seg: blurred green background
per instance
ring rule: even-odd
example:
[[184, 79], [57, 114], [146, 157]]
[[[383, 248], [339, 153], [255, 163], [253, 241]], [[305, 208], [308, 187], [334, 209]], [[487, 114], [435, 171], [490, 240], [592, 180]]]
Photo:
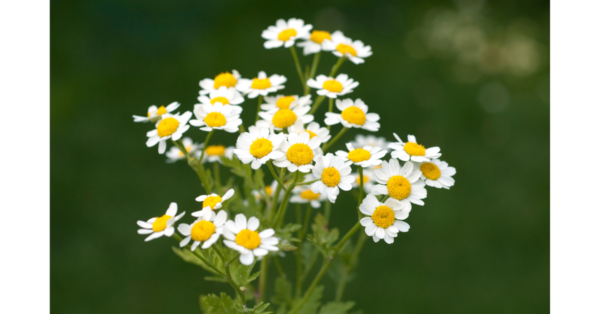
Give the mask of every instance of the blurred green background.
[[[444, 160], [457, 168], [456, 185], [449, 191], [429, 188], [425, 207], [416, 206], [407, 221], [413, 227], [392, 245], [367, 241], [359, 265], [359, 276], [347, 286], [345, 298], [367, 313], [549, 313], [549, 1], [517, 0], [486, 2], [482, 0], [440, 1], [147, 1], [125, 0], [79, 1], [55, 0], [51, 2], [51, 311], [58, 313], [199, 313], [198, 295], [223, 290], [233, 296], [233, 290], [225, 284], [202, 281], [206, 273], [172, 254], [170, 247], [175, 242], [165, 237], [145, 244], [134, 223], [163, 213], [173, 200], [189, 213], [199, 208], [194, 198], [203, 192], [197, 178], [184, 163], [168, 165], [156, 149], [144, 146], [150, 124], [133, 124], [131, 114], [145, 115], [149, 104], [164, 105], [178, 100], [182, 111], [191, 110], [197, 99], [200, 80], [235, 68], [245, 77], [254, 77], [259, 70], [288, 76], [285, 93], [300, 93], [300, 84], [289, 52], [284, 49], [264, 50], [260, 33], [279, 18], [300, 17], [317, 29], [338, 30], [373, 47], [373, 54], [362, 66], [346, 62], [340, 70], [361, 83], [350, 98], [361, 98], [382, 117], [380, 135], [392, 140], [392, 131], [404, 136], [414, 133], [425, 146], [441, 146]], [[343, 199], [334, 205], [331, 224], [345, 232], [355, 221], [354, 203]], [[243, 119], [250, 122], [255, 112], [255, 100], [245, 101]], [[330, 53], [322, 57], [319, 73], [328, 72], [335, 59]], [[237, 136], [220, 132], [214, 141], [233, 146]], [[195, 127], [185, 134], [201, 142], [205, 135]], [[325, 298], [332, 299], [335, 289], [327, 289]], [[352, 130], [344, 139], [352, 140], [358, 132]], [[322, 109], [315, 119], [323, 121]], [[304, 65], [313, 58], [300, 58]]]

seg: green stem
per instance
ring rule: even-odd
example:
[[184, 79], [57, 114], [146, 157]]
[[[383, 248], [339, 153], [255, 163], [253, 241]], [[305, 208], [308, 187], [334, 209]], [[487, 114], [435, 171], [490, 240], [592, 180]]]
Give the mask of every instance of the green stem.
[[300, 172], [301, 171], [297, 170], [294, 177], [293, 181], [290, 186], [286, 189], [286, 193], [278, 211], [275, 221], [274, 227], [278, 227], [281, 223], [285, 214], [285, 210], [286, 212], [288, 202], [292, 191], [295, 186], [297, 181], [300, 176]]
[[315, 182], [320, 181], [321, 180], [311, 180], [313, 181], [309, 181], [298, 183], [297, 182], [296, 186], [309, 185]]
[[[218, 269], [210, 262], [199, 253], [195, 249], [192, 253], [198, 257], [202, 262], [214, 271], [219, 275], [224, 278], [227, 276], [223, 272]], [[175, 234], [174, 232], [173, 237], [178, 243], [181, 242], [182, 238], [176, 233]], [[191, 247], [192, 246], [188, 245], [187, 244], [186, 248], [190, 249], [191, 252]]]
[[276, 173], [271, 160], [267, 161], [268, 168], [269, 168], [273, 176], [278, 183], [278, 187], [279, 186], [284, 190], [282, 179], [280, 178], [279, 177]]
[[314, 104], [309, 112], [309, 114], [314, 114], [318, 108], [325, 98], [326, 96], [321, 95], [317, 97]]
[[[333, 98], [329, 98], [329, 111], [327, 112], [332, 112], [333, 110]], [[331, 125], [327, 125], [328, 130], [330, 130], [331, 129]]]
[[363, 200], [364, 191], [363, 186], [364, 177], [363, 176], [363, 170], [362, 166], [358, 166], [358, 171], [360, 179], [360, 184], [359, 195], [358, 204], [359, 204], [357, 208], [358, 212], [358, 218], [360, 221], [361, 217], [360, 206]]
[[296, 251], [297, 259], [297, 279], [295, 292], [297, 297], [301, 297], [303, 276], [302, 273], [301, 253], [304, 240], [309, 222], [312, 209], [310, 202], [307, 205], [307, 207], [302, 229], [299, 231], [298, 238], [299, 240]]
[[322, 52], [320, 51], [314, 55], [313, 62], [312, 64], [309, 78], [313, 78], [315, 77], [317, 68], [320, 60], [321, 54]]
[[246, 304], [246, 299], [245, 292], [241, 291], [240, 285], [236, 283], [231, 275], [229, 265], [225, 266], [226, 262], [223, 254], [217, 245], [212, 245], [211, 247], [215, 250], [223, 262], [226, 273], [227, 279], [241, 299], [244, 306], [245, 308]]
[[217, 189], [217, 192], [221, 194], [223, 192], [222, 189], [220, 174], [220, 161], [219, 163], [218, 161], [213, 163], [213, 171], [216, 185]]
[[256, 112], [255, 124], [259, 119], [259, 114], [261, 110], [262, 98], [264, 97], [261, 95], [259, 95], [258, 97], [257, 114]]
[[331, 210], [331, 205], [332, 205], [330, 201], [328, 200], [326, 200], [324, 212], [324, 215], [326, 223], [328, 224], [329, 219]]
[[211, 186], [208, 184], [208, 180], [205, 177], [204, 166], [203, 168], [202, 162], [206, 149], [211, 138], [214, 132], [214, 128], [213, 130], [209, 132], [205, 140], [202, 152], [200, 157], [197, 163], [197, 167], [196, 171], [207, 193], [210, 193]]
[[260, 302], [265, 300], [266, 298], [266, 286], [268, 271], [268, 263], [269, 255], [265, 255], [261, 261], [261, 267], [260, 271], [261, 271], [259, 279], [259, 287], [258, 291], [259, 293], [257, 299], [257, 303], [261, 303]]
[[348, 58], [344, 57], [340, 57], [336, 63], [332, 68], [331, 73], [330, 71], [329, 77], [333, 77], [337, 72], [341, 66], [343, 62]]
[[348, 267], [343, 273], [336, 292], [336, 296], [335, 301], [338, 302], [342, 299], [345, 288], [350, 271], [355, 267], [359, 255], [364, 245], [364, 243], [367, 238], [366, 233], [362, 232], [360, 235], [349, 262]]
[[326, 261], [317, 275], [300, 301], [296, 305], [288, 314], [294, 314], [298, 312], [310, 297], [316, 287], [330, 266], [334, 258], [336, 257], [340, 250], [344, 245], [350, 238], [355, 233], [359, 230], [361, 226], [360, 222], [357, 222], [353, 228], [346, 234], [335, 248], [333, 254]]
[[348, 128], [344, 127], [343, 127], [337, 135], [331, 140], [326, 144], [323, 147], [323, 152], [325, 152], [340, 138], [344, 135], [344, 133], [348, 131]]
[[306, 90], [306, 82], [303, 76], [302, 69], [294, 46], [292, 46], [291, 45], [290, 50], [294, 59], [295, 64], [303, 89]]
[[[278, 185], [273, 199], [271, 208], [269, 214], [269, 221], [274, 224], [274, 217], [276, 210], [276, 206], [279, 199], [279, 196], [282, 189], [284, 189], [283, 185], [278, 183]], [[280, 177], [283, 181], [284, 179], [285, 168], [281, 168], [281, 172]]]

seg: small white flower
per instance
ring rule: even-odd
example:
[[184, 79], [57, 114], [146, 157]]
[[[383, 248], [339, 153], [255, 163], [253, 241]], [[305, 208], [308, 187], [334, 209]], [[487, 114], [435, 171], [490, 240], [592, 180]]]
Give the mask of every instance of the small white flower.
[[399, 200], [405, 208], [411, 210], [411, 203], [418, 205], [424, 205], [422, 199], [427, 197], [427, 192], [425, 188], [425, 182], [420, 179], [421, 171], [414, 168], [413, 162], [406, 162], [401, 169], [397, 159], [391, 159], [389, 162], [383, 161], [380, 168], [374, 171], [374, 176], [377, 182], [384, 185], [376, 185], [371, 188], [371, 193], [375, 195], [389, 195], [393, 198]]
[[[290, 199], [290, 203], [298, 203], [302, 204], [309, 203], [314, 208], [320, 208], [322, 202], [326, 201], [328, 199], [325, 195], [318, 193], [314, 193], [309, 185], [304, 185], [300, 186], [296, 186], [292, 191], [292, 195]], [[307, 182], [315, 180], [315, 178], [311, 173], [305, 176], [304, 182]]]
[[200, 95], [205, 95], [209, 93], [222, 87], [230, 88], [234, 88], [241, 92], [239, 86], [241, 77], [237, 70], [233, 70], [232, 73], [228, 72], [221, 73], [214, 78], [216, 79], [205, 79], [201, 80], [199, 84], [202, 89], [200, 92]]
[[326, 195], [331, 203], [335, 203], [340, 188], [341, 190], [348, 191], [352, 189], [352, 183], [355, 179], [351, 174], [350, 162], [346, 162], [341, 158], [329, 153], [325, 156], [319, 156], [315, 158], [316, 162], [312, 172], [313, 176], [320, 180], [311, 184], [311, 188], [312, 192]]
[[179, 140], [182, 136], [182, 134], [188, 130], [190, 126], [187, 124], [192, 114], [189, 110], [182, 115], [177, 114], [173, 115], [167, 113], [162, 115], [162, 119], [156, 123], [156, 129], [155, 129], [146, 133], [148, 138], [146, 144], [149, 148], [159, 143], [158, 149], [161, 155], [165, 152], [167, 145], [166, 141], [172, 138], [175, 141]]
[[351, 142], [354, 148], [355, 147], [365, 147], [363, 146], [379, 147], [384, 148], [388, 146], [388, 142], [387, 141], [384, 137], [378, 137], [371, 135], [363, 136], [365, 135], [359, 134], [356, 137], [354, 142]]
[[287, 21], [281, 19], [277, 20], [275, 26], [270, 26], [262, 32], [262, 38], [268, 40], [264, 43], [264, 47], [268, 49], [282, 47], [288, 48], [294, 45], [296, 39], [304, 39], [310, 37], [309, 33], [312, 28], [311, 24], [304, 25], [304, 21], [300, 19], [292, 18]]
[[238, 138], [234, 152], [240, 160], [245, 164], [252, 163], [251, 168], [255, 170], [270, 160], [281, 158], [285, 154], [277, 149], [285, 138], [285, 134], [271, 134], [268, 128], [263, 127], [259, 128], [255, 126], [250, 126], [248, 132], [241, 134]]
[[208, 94], [201, 94], [198, 98], [201, 104], [206, 105], [213, 105], [217, 102], [223, 103], [221, 104], [226, 105], [240, 105], [244, 100], [243, 96], [234, 88], [228, 88], [222, 85], [220, 88], [213, 90]]
[[365, 146], [361, 148], [354, 148], [350, 142], [346, 144], [348, 152], [344, 151], [337, 151], [335, 155], [342, 157], [345, 161], [349, 160], [355, 165], [363, 167], [368, 167], [378, 165], [382, 163], [381, 158], [387, 154], [387, 150], [383, 150], [379, 147]]
[[267, 123], [261, 122], [256, 124], [262, 126], [271, 125], [277, 130], [282, 130], [288, 128], [292, 126], [298, 122], [304, 124], [311, 122], [314, 118], [314, 116], [307, 113], [311, 110], [310, 106], [297, 106], [292, 109], [282, 109], [264, 112], [264, 111], [259, 112], [259, 116]]
[[172, 236], [174, 232], [175, 228], [173, 226], [175, 222], [182, 218], [186, 214], [184, 212], [177, 216], [177, 204], [174, 202], [172, 202], [166, 212], [166, 214], [160, 217], [156, 217], [152, 218], [145, 222], [143, 221], [137, 221], [138, 226], [142, 228], [138, 230], [138, 234], [151, 234], [144, 241], [149, 241], [160, 237], [164, 235], [168, 237]]
[[[208, 162], [217, 162], [222, 163], [221, 157], [224, 157], [228, 159], [232, 159], [233, 155], [234, 147], [230, 146], [231, 147], [226, 147], [222, 145], [209, 145], [204, 151], [204, 156], [201, 162], [203, 163]], [[198, 150], [195, 155], [197, 159], [202, 155], [202, 151]]]
[[180, 243], [180, 247], [184, 247], [192, 240], [194, 241], [191, 247], [191, 251], [194, 251], [202, 243], [201, 249], [207, 249], [219, 239], [219, 237], [223, 232], [227, 217], [227, 213], [222, 210], [217, 214], [207, 206], [201, 213], [198, 219], [191, 224], [180, 224], [177, 229], [185, 238]]
[[326, 96], [330, 98], [335, 98], [352, 92], [359, 84], [352, 79], [349, 79], [347, 74], [339, 74], [336, 78], [330, 77], [323, 75], [317, 75], [316, 80], [312, 78], [307, 81], [307, 86], [317, 89], [317, 94]]
[[[214, 210], [222, 208], [222, 203], [231, 198], [234, 194], [234, 190], [230, 189], [222, 197], [217, 194], [213, 193], [209, 195], [202, 195], [196, 198], [196, 202], [202, 202], [202, 208], [203, 210], [207, 208]], [[202, 210], [191, 213], [191, 215], [195, 217], [200, 217], [202, 214]]]
[[279, 242], [279, 239], [273, 236], [276, 232], [272, 229], [267, 229], [260, 232], [256, 231], [260, 224], [259, 220], [255, 217], [251, 217], [248, 221], [245, 215], [239, 213], [235, 218], [235, 222], [231, 220], [227, 221], [223, 236], [227, 239], [222, 242], [230, 248], [240, 252], [240, 262], [244, 265], [251, 265], [254, 261], [254, 256], [261, 257], [267, 255], [269, 251], [277, 251], [280, 249], [276, 246]]
[[[178, 147], [174, 146], [169, 149], [166, 153], [168, 163], [172, 163], [185, 158], [185, 155]], [[188, 153], [193, 156], [202, 145], [199, 145], [193, 142], [191, 138], [186, 137], [182, 139], [182, 144], [183, 142], [184, 147]]]
[[201, 130], [210, 132], [214, 129], [219, 130], [221, 129], [231, 133], [237, 132], [239, 127], [242, 123], [240, 116], [242, 109], [240, 106], [224, 105], [217, 101], [214, 105], [195, 105], [194, 110], [194, 114], [197, 120], [191, 120], [190, 124], [197, 127]]
[[[271, 185], [265, 187], [264, 191], [263, 192], [269, 197], [273, 197], [277, 188], [278, 184], [277, 180], [273, 180], [271, 184]], [[254, 190], [253, 189], [252, 193], [255, 198], [256, 202], [262, 200], [263, 196], [260, 191]], [[282, 200], [284, 196], [281, 192], [278, 198], [278, 202]]]
[[320, 139], [314, 136], [311, 140], [308, 132], [303, 132], [300, 134], [292, 133], [287, 136], [286, 140], [282, 142], [280, 149], [284, 154], [282, 157], [274, 161], [274, 164], [280, 168], [287, 167], [288, 171], [293, 172], [299, 171], [307, 174], [313, 167], [312, 162], [317, 154], [317, 150], [321, 143]]
[[327, 142], [331, 137], [329, 130], [325, 127], [321, 128], [317, 122], [313, 122], [309, 123], [305, 128], [304, 125], [301, 121], [297, 120], [295, 124], [287, 130], [291, 133], [295, 133], [308, 132], [311, 140], [313, 137], [317, 137], [321, 140], [321, 144]]
[[418, 164], [414, 166], [419, 168], [422, 174], [421, 179], [425, 181], [426, 185], [432, 186], [432, 187], [448, 189], [455, 184], [455, 180], [451, 177], [456, 173], [456, 169], [453, 167], [449, 167], [447, 162], [441, 161], [437, 159], [433, 159], [429, 162], [425, 162]]
[[382, 239], [389, 244], [393, 243], [395, 238], [399, 232], [408, 232], [410, 227], [406, 222], [402, 221], [407, 218], [410, 212], [410, 208], [406, 208], [402, 203], [392, 198], [388, 198], [385, 203], [380, 203], [373, 194], [368, 194], [367, 196], [359, 207], [360, 211], [368, 217], [361, 218], [360, 222], [365, 228], [365, 233], [369, 236], [373, 237], [374, 243]]
[[322, 42], [323, 50], [328, 51], [332, 51], [335, 56], [342, 57], [346, 57], [350, 59], [353, 63], [358, 64], [364, 63], [364, 58], [368, 57], [372, 55], [371, 46], [365, 46], [362, 41], [359, 40], [353, 41], [349, 38], [344, 36], [342, 32], [336, 30], [331, 36], [331, 40], [326, 39]]
[[279, 90], [284, 88], [284, 84], [287, 80], [285, 76], [274, 74], [268, 77], [264, 71], [258, 73], [258, 77], [251, 80], [249, 79], [240, 79], [239, 90], [248, 95], [248, 98], [255, 98], [259, 95], [265, 96], [271, 92], [275, 92]]
[[379, 121], [380, 118], [378, 114], [374, 113], [368, 113], [368, 107], [360, 98], [353, 101], [350, 99], [338, 100], [336, 102], [336, 106], [341, 112], [341, 114], [331, 112], [327, 112], [325, 122], [326, 125], [333, 125], [340, 123], [347, 128], [361, 128], [370, 131], [378, 131], [380, 126]]
[[[372, 171], [364, 168], [363, 173], [363, 189], [365, 193], [371, 193], [372, 188], [375, 182], [374, 175]], [[359, 188], [360, 186], [360, 177], [359, 173], [353, 173], [352, 175], [354, 176], [355, 180], [352, 184], [353, 189], [354, 188]]]
[[284, 96], [286, 95], [266, 96], [264, 97], [265, 103], [261, 105], [261, 109], [265, 111], [277, 111], [281, 109], [293, 109], [297, 107], [309, 106], [312, 103], [311, 98], [311, 94], [304, 96], [300, 97], [296, 95]]
[[134, 122], [155, 122], [159, 121], [164, 114], [172, 112], [177, 109], [181, 105], [177, 102], [173, 102], [167, 106], [163, 106], [157, 107], [153, 105], [149, 107], [146, 117], [133, 115]]
[[391, 154], [392, 158], [397, 158], [404, 161], [423, 162], [428, 162], [432, 159], [436, 159], [441, 157], [440, 148], [438, 147], [432, 147], [427, 149], [422, 145], [418, 144], [414, 135], [408, 135], [408, 142], [404, 143], [396, 133], [394, 133], [394, 136], [399, 142], [391, 143], [387, 146], [395, 150]]
[[307, 41], [301, 42], [296, 45], [299, 47], [304, 47], [303, 51], [304, 55], [313, 54], [319, 52], [323, 49], [323, 43], [326, 39], [331, 40], [332, 38], [330, 33], [326, 31], [313, 30], [310, 35]]

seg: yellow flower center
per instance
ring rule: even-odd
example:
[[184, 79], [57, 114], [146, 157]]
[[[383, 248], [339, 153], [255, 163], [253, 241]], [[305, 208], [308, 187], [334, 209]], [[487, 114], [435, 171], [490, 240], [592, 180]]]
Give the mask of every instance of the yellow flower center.
[[319, 44], [320, 44], [326, 39], [331, 40], [331, 35], [330, 33], [326, 31], [321, 31], [315, 30], [311, 32], [310, 40]]
[[166, 229], [168, 220], [173, 217], [165, 214], [161, 217], [157, 217], [157, 219], [153, 222], [152, 227], [152, 228], [154, 232], [158, 232], [162, 231]]
[[254, 141], [251, 145], [249, 150], [250, 152], [254, 157], [259, 159], [264, 157], [270, 153], [272, 152], [273, 146], [271, 141], [267, 139], [263, 138], [259, 138]]
[[321, 179], [324, 184], [329, 187], [334, 187], [338, 185], [341, 180], [341, 177], [339, 172], [336, 168], [332, 167], [328, 167], [323, 170], [322, 174]]
[[292, 126], [296, 122], [297, 118], [297, 116], [292, 110], [288, 109], [279, 109], [274, 115], [272, 119], [272, 123], [273, 123], [275, 127], [283, 129]]
[[307, 145], [302, 143], [298, 143], [290, 146], [288, 150], [286, 155], [288, 160], [298, 166], [309, 164], [313, 160], [314, 154], [312, 149]]
[[307, 190], [302, 191], [300, 195], [301, 198], [309, 200], [318, 200], [318, 199], [320, 195], [319, 193], [313, 193], [311, 189], [307, 189]]
[[262, 79], [256, 78], [254, 78], [252, 82], [251, 87], [253, 89], [266, 89], [272, 86], [270, 81], [269, 78]]
[[432, 180], [436, 180], [441, 176], [441, 172], [437, 165], [434, 164], [429, 162], [423, 162], [425, 163], [421, 164], [420, 169], [424, 176], [428, 179]]
[[356, 56], [357, 54], [356, 50], [352, 47], [352, 46], [340, 43], [337, 47], [337, 51], [344, 55], [347, 53], [351, 54], [352, 56]]
[[[185, 148], [187, 152], [191, 152], [190, 151], [192, 147], [193, 146], [186, 146]], [[179, 156], [182, 157], [184, 156], [183, 151], [182, 153], [180, 149], [179, 152]]]
[[221, 145], [211, 145], [207, 147], [205, 151], [205, 154], [211, 156], [224, 156], [225, 154], [225, 150], [226, 150], [225, 146]]
[[393, 210], [389, 207], [385, 205], [379, 205], [375, 210], [371, 217], [373, 220], [376, 226], [377, 226], [384, 229], [390, 227], [395, 221], [395, 214]]
[[216, 204], [222, 201], [222, 198], [218, 195], [214, 196], [209, 196], [203, 201], [202, 208], [209, 207], [213, 210], [215, 210], [215, 206], [218, 205]]
[[267, 186], [265, 189], [265, 193], [269, 196], [271, 196], [273, 191], [271, 187], [272, 186]]
[[222, 86], [224, 86], [228, 88], [235, 87], [237, 83], [237, 79], [230, 73], [229, 72], [225, 72], [220, 74], [215, 77], [214, 82], [214, 88], [217, 89]]
[[169, 136], [176, 132], [180, 123], [177, 119], [170, 117], [160, 121], [157, 128], [157, 132], [159, 136], [160, 137], [164, 137]]
[[382, 168], [381, 164], [376, 166], [375, 165], [372, 169], [374, 170], [377, 169]]
[[250, 250], [252, 250], [256, 248], [261, 244], [261, 240], [259, 235], [258, 232], [249, 230], [250, 229], [243, 229], [237, 234], [236, 238], [236, 242], [237, 244]]
[[426, 150], [424, 146], [416, 143], [411, 142], [407, 142], [404, 146], [404, 149], [409, 155], [414, 156], [425, 156]]
[[356, 163], [368, 160], [372, 157], [370, 152], [366, 150], [361, 148], [358, 148], [348, 153], [348, 159]]
[[[369, 182], [370, 178], [370, 177], [363, 175], [363, 184]], [[360, 185], [360, 175], [357, 175], [356, 178], [356, 184]]]
[[205, 241], [209, 239], [214, 233], [216, 229], [216, 227], [212, 222], [204, 220], [202, 220], [193, 225], [191, 232], [191, 238], [195, 241]]
[[304, 131], [299, 132], [299, 134], [303, 132], [305, 132], [309, 133], [310, 139], [311, 139], [316, 136], [317, 136], [317, 134], [313, 132], [308, 130], [304, 130]]
[[292, 102], [296, 100], [297, 99], [293, 96], [286, 96], [279, 98], [276, 102], [276, 106], [281, 109], [289, 109], [290, 106]]
[[362, 125], [366, 122], [366, 116], [364, 112], [360, 109], [358, 107], [352, 106], [343, 110], [341, 114], [342, 118], [351, 124]]
[[[158, 108], [155, 114], [157, 116], [159, 116], [163, 114], [167, 113], [166, 107], [162, 106]], [[149, 112], [147, 114], [149, 118], [151, 115], [151, 113]]]
[[208, 113], [206, 117], [204, 118], [204, 122], [210, 127], [221, 127], [227, 124], [225, 123], [227, 122], [225, 117], [222, 113], [218, 112], [210, 112], [212, 113]]
[[398, 200], [402, 200], [406, 198], [410, 195], [411, 191], [411, 185], [409, 181], [405, 177], [398, 175], [391, 177], [388, 181], [387, 185], [388, 191], [390, 196]]
[[323, 89], [325, 89], [331, 92], [338, 93], [342, 91], [343, 90], [343, 86], [341, 83], [336, 80], [328, 80], [323, 83]]
[[288, 29], [287, 29], [280, 32], [278, 36], [278, 39], [282, 41], [287, 41], [292, 37], [296, 36], [297, 34], [296, 30], [292, 28]]
[[229, 100], [225, 97], [219, 96], [210, 100], [211, 104], [213, 105], [217, 102], [219, 102], [225, 105], [229, 104]]

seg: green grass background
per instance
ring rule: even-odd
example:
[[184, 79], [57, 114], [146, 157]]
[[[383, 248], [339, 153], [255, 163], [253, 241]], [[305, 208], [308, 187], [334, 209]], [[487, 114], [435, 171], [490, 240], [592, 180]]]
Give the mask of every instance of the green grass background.
[[[203, 281], [204, 272], [171, 253], [172, 240], [163, 238], [145, 244], [134, 221], [162, 213], [173, 200], [189, 213], [199, 208], [194, 198], [203, 192], [195, 174], [184, 164], [167, 165], [157, 149], [144, 146], [149, 124], [133, 124], [131, 114], [144, 114], [148, 106], [182, 102], [181, 110], [193, 110], [201, 79], [235, 68], [246, 78], [261, 70], [288, 76], [285, 93], [297, 93], [301, 90], [290, 53], [284, 49], [264, 50], [260, 32], [279, 18], [299, 17], [319, 29], [342, 29], [346, 35], [371, 45], [374, 53], [363, 65], [343, 64], [341, 71], [361, 82], [351, 98], [361, 98], [382, 117], [379, 136], [415, 134], [426, 146], [441, 146], [444, 160], [457, 168], [456, 186], [448, 191], [429, 188], [425, 207], [416, 206], [407, 221], [411, 226], [410, 233], [400, 234], [393, 246], [368, 240], [360, 260], [358, 277], [348, 285], [344, 299], [355, 300], [364, 313], [543, 313], [549, 310], [549, 2], [532, 0], [485, 3], [478, 1], [147, 1], [127, 0], [79, 1], [51, 1], [51, 310], [56, 313], [199, 313], [198, 295], [222, 290], [233, 296], [233, 290], [224, 284]], [[456, 68], [458, 57], [443, 50], [421, 56], [413, 35], [435, 11], [457, 12], [465, 4], [479, 7], [479, 24], [489, 36], [502, 36], [515, 22], [526, 25], [527, 35], [537, 43], [537, 70], [524, 75]], [[334, 206], [331, 224], [345, 232], [355, 221], [355, 204], [344, 198]], [[499, 83], [510, 96], [498, 110], [487, 110], [481, 99], [482, 87]], [[246, 126], [255, 114], [255, 99], [244, 102]], [[214, 141], [234, 145], [236, 135], [219, 132]], [[328, 72], [336, 58], [326, 53], [318, 73]], [[185, 134], [201, 142], [205, 135], [195, 127]], [[326, 298], [333, 298], [334, 289], [326, 289]], [[344, 139], [350, 140], [358, 133], [352, 130]], [[323, 121], [322, 109], [315, 119]], [[313, 59], [301, 58], [304, 65]]]

